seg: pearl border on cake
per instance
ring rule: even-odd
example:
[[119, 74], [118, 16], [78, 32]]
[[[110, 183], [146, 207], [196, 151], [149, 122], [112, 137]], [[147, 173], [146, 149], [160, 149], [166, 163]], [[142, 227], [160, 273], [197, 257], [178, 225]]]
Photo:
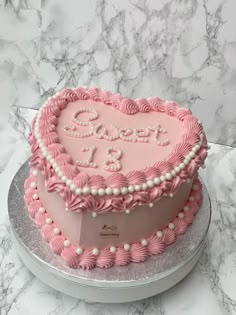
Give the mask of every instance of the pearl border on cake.
[[[53, 157], [48, 153], [47, 148], [44, 144], [40, 134], [39, 122], [44, 108], [49, 104], [45, 103], [39, 110], [37, 115], [35, 124], [34, 133], [35, 138], [43, 156], [51, 165], [60, 180], [65, 183], [68, 188], [77, 195], [87, 195], [89, 194], [102, 196], [107, 195], [113, 195], [117, 196], [121, 194], [125, 195], [129, 193], [137, 192], [146, 190], [148, 188], [152, 188], [167, 180], [167, 181], [171, 180], [187, 166], [196, 155], [199, 150], [200, 150], [203, 143], [204, 133], [201, 133], [199, 142], [192, 147], [191, 151], [187, 154], [182, 162], [167, 173], [159, 177], [155, 177], [146, 181], [147, 182], [139, 185], [130, 185], [126, 187], [118, 188], [114, 188], [108, 187], [104, 189], [92, 189], [87, 185], [81, 188], [77, 187], [73, 182], [73, 181], [65, 176]], [[57, 98], [58, 94], [57, 92], [55, 95], [49, 98], [49, 100]], [[168, 196], [173, 197], [172, 192]], [[198, 122], [200, 125], [201, 123], [199, 120]]]

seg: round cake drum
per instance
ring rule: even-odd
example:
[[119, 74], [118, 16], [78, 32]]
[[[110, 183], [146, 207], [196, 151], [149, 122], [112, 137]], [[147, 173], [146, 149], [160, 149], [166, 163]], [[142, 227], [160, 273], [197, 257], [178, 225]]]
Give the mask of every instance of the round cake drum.
[[107, 269], [103, 269], [95, 268], [91, 270], [73, 269], [67, 267], [61, 257], [54, 254], [51, 250], [48, 243], [42, 239], [40, 232], [28, 215], [23, 199], [24, 191], [24, 182], [29, 172], [29, 167], [27, 161], [18, 171], [13, 180], [9, 191], [8, 202], [9, 215], [16, 247], [21, 258], [31, 272], [48, 285], [66, 294], [89, 301], [110, 303], [127, 302], [142, 299], [160, 293], [174, 285], [185, 277], [192, 269], [197, 262], [202, 252], [210, 221], [211, 213], [211, 208], [208, 193], [205, 186], [203, 184], [203, 203], [193, 223], [184, 235], [178, 237], [174, 243], [166, 249], [164, 253], [159, 256], [153, 256], [143, 263], [131, 263], [125, 267], [114, 267]]

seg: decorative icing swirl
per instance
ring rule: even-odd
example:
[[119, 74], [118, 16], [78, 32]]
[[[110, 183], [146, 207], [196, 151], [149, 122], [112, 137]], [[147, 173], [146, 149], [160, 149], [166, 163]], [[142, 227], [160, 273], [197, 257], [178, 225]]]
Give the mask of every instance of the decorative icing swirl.
[[119, 94], [113, 94], [111, 97], [111, 102], [113, 107], [120, 110], [121, 104], [124, 98]]
[[30, 203], [28, 209], [29, 213], [32, 218], [34, 218], [36, 213], [38, 212], [39, 208], [43, 207], [42, 203], [40, 202], [42, 201], [36, 200], [31, 202]]
[[175, 232], [177, 235], [184, 234], [186, 232], [187, 228], [187, 224], [184, 220], [184, 219], [179, 218], [175, 218], [173, 222], [175, 225]]
[[[93, 177], [92, 175], [88, 181], [88, 186], [92, 188], [99, 189], [104, 189], [106, 188], [105, 179], [100, 175], [93, 175]], [[81, 187], [83, 187], [82, 185]]]
[[82, 269], [91, 269], [95, 267], [96, 263], [96, 256], [93, 255], [92, 250], [88, 249], [89, 250], [85, 250], [80, 260], [79, 265]]
[[131, 245], [130, 253], [131, 255], [131, 261], [134, 262], [141, 262], [145, 261], [148, 257], [148, 250], [147, 246], [143, 246], [143, 245], [139, 243], [135, 243]]
[[85, 89], [84, 89], [80, 87], [79, 87], [75, 89], [75, 92], [77, 96], [78, 100], [88, 100], [89, 98], [89, 96]]
[[173, 116], [177, 115], [176, 114], [177, 108], [178, 107], [176, 103], [172, 101], [168, 101], [166, 102], [165, 103], [165, 111], [168, 115]]
[[133, 100], [129, 99], [123, 99], [120, 106], [120, 110], [124, 113], [128, 115], [132, 115], [137, 113], [139, 110], [138, 106]]
[[61, 255], [61, 253], [64, 248], [64, 244], [65, 238], [61, 235], [57, 235], [53, 237], [50, 242], [50, 247], [52, 248], [53, 252], [59, 255], [60, 253]]
[[46, 224], [42, 226], [41, 231], [42, 236], [45, 240], [49, 242], [54, 236], [54, 234], [53, 229], [55, 228], [55, 224], [51, 223], [53, 224], [49, 225]]
[[75, 269], [78, 267], [80, 260], [79, 254], [78, 256], [75, 251], [76, 249], [77, 248], [73, 245], [72, 245], [67, 248], [64, 248], [61, 253], [62, 258], [63, 258], [69, 267]]
[[82, 172], [78, 174], [77, 174], [75, 178], [74, 177], [74, 182], [76, 185], [77, 186], [80, 188], [81, 188], [87, 185], [88, 184], [88, 180], [89, 178], [87, 174]]
[[59, 117], [60, 115], [60, 108], [56, 105], [54, 105], [53, 100], [50, 100], [47, 107], [43, 110], [44, 116], [44, 117], [47, 116], [52, 116]]
[[101, 100], [104, 104], [108, 105], [112, 105], [112, 103], [111, 96], [112, 96], [111, 92], [107, 91], [100, 91], [100, 94]]
[[140, 113], [141, 112], [146, 113], [151, 111], [152, 109], [151, 105], [149, 103], [146, 99], [142, 98], [138, 99], [136, 101], [138, 105]]
[[162, 240], [164, 243], [168, 245], [173, 243], [176, 237], [174, 230], [173, 230], [169, 228], [165, 228], [163, 231], [163, 235]]
[[114, 265], [119, 266], [123, 266], [127, 265], [130, 261], [131, 260], [130, 253], [130, 252], [125, 250], [124, 248], [120, 247], [118, 247], [116, 253], [114, 261]]
[[101, 250], [96, 262], [97, 267], [102, 268], [109, 268], [113, 266], [114, 262], [114, 254], [112, 254], [108, 248], [106, 248]]
[[165, 245], [156, 235], [152, 235], [148, 240], [148, 250], [151, 254], [155, 255], [163, 253], [163, 252], [165, 249]]
[[[50, 104], [52, 104], [55, 108], [59, 108], [60, 110], [64, 110], [66, 107], [68, 103], [68, 102], [65, 98], [57, 97], [53, 97], [55, 98], [51, 99]], [[44, 117], [45, 121], [47, 121], [47, 119], [48, 118]], [[56, 120], [56, 123], [52, 122], [52, 123], [56, 125], [57, 122]], [[55, 116], [50, 116], [53, 117], [57, 119]], [[50, 117], [49, 114], [48, 117]]]
[[54, 158], [62, 153], [65, 153], [65, 149], [64, 149], [63, 145], [62, 145], [59, 143], [52, 143], [54, 144], [50, 144], [47, 149], [48, 149], [48, 153]]
[[164, 100], [157, 97], [152, 97], [154, 98], [149, 98], [148, 100], [153, 110], [159, 112], [165, 112], [165, 104]]
[[141, 184], [146, 182], [146, 178], [143, 172], [139, 171], [133, 171], [129, 172], [126, 176], [130, 185], [132, 185]]
[[73, 102], [79, 99], [78, 98], [78, 97], [76, 92], [70, 89], [64, 89], [60, 94], [59, 96], [63, 99], [64, 99], [68, 102]]
[[43, 138], [42, 138], [45, 145], [48, 146], [51, 144], [58, 142], [59, 142], [59, 140], [58, 136], [56, 132], [51, 132], [43, 136]]
[[42, 130], [41, 128], [41, 134], [43, 137], [46, 136], [52, 132], [54, 132], [56, 130], [55, 125], [49, 123], [47, 124], [42, 124], [41, 126]]
[[66, 153], [63, 153], [55, 157], [55, 160], [58, 166], [62, 166], [64, 165], [71, 164], [72, 162], [72, 160], [70, 156]]
[[61, 169], [63, 173], [68, 179], [72, 179], [78, 174], [78, 170], [76, 166], [70, 164], [66, 164], [66, 165], [61, 166]]
[[108, 177], [106, 181], [108, 187], [115, 188], [119, 188], [126, 187], [128, 183], [127, 184], [127, 180], [125, 176], [119, 173], [114, 173]]
[[183, 121], [184, 120], [186, 116], [191, 115], [191, 111], [190, 110], [186, 108], [178, 107], [176, 113], [177, 118], [181, 121]]
[[100, 90], [97, 88], [89, 88], [88, 87], [87, 92], [89, 95], [90, 99], [92, 99], [94, 101], [100, 102], [101, 100], [100, 94]]

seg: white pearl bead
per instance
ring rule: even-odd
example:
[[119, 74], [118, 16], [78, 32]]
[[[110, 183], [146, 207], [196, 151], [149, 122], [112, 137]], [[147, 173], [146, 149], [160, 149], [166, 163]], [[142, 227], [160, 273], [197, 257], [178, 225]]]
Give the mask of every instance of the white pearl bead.
[[154, 179], [154, 183], [157, 185], [159, 185], [161, 181], [159, 177], [155, 177]]
[[167, 180], [171, 180], [172, 179], [172, 175], [169, 173], [168, 172], [165, 176], [165, 177]]
[[169, 225], [168, 225], [170, 229], [174, 229], [175, 226], [174, 223], [169, 223]]
[[147, 246], [148, 245], [148, 241], [146, 239], [142, 239], [141, 243], [143, 246]]
[[163, 232], [162, 231], [158, 231], [157, 230], [156, 235], [158, 238], [162, 238], [163, 234]]
[[58, 235], [60, 233], [60, 229], [58, 228], [54, 228], [53, 232], [54, 232], [55, 235]]
[[185, 167], [185, 164], [183, 162], [181, 163], [180, 163], [179, 167], [182, 171]]
[[127, 242], [125, 245], [124, 243], [124, 250], [129, 251], [130, 250], [130, 246]]
[[112, 188], [108, 187], [105, 189], [106, 194], [108, 195], [112, 195]]
[[104, 196], [105, 194], [105, 190], [101, 188], [98, 190], [98, 195], [100, 196]]
[[165, 177], [162, 175], [161, 177], [160, 175], [160, 180], [161, 182], [165, 181]]
[[148, 180], [147, 183], [148, 187], [150, 188], [154, 187], [154, 182], [152, 180]]
[[75, 191], [76, 189], [76, 187], [74, 183], [71, 183], [70, 186], [71, 191]]
[[178, 217], [182, 219], [183, 217], [184, 219], [184, 214], [185, 213], [181, 212], [178, 214]]
[[37, 170], [33, 170], [32, 174], [33, 176], [37, 176], [38, 175], [38, 171]]
[[70, 240], [65, 240], [64, 243], [64, 247], [69, 247], [71, 243]]
[[146, 183], [143, 183], [141, 186], [142, 191], [143, 190], [146, 190], [148, 187]]
[[62, 178], [63, 174], [64, 173], [60, 170], [58, 173], [58, 177], [61, 178]]
[[130, 209], [126, 209], [125, 212], [126, 214], [130, 214]]
[[192, 150], [189, 154], [190, 158], [194, 158], [195, 156], [195, 154]]
[[43, 213], [45, 213], [45, 208], [44, 207], [40, 207], [38, 211], [38, 212], [42, 214]]
[[178, 167], [174, 167], [176, 168], [174, 169], [176, 173], [176, 174], [180, 172], [181, 170], [179, 166], [176, 166]]
[[80, 247], [79, 247], [75, 250], [76, 254], [81, 255], [83, 254], [83, 249]]
[[37, 200], [39, 197], [37, 193], [36, 193], [34, 194], [33, 194], [32, 198], [35, 200]]
[[149, 202], [149, 207], [153, 207], [154, 205], [155, 204], [151, 202], [150, 204]]
[[192, 196], [190, 196], [189, 199], [189, 201], [194, 201], [196, 199]]
[[187, 183], [190, 183], [191, 180], [188, 178], [187, 179]]
[[75, 195], [80, 195], [82, 191], [80, 188], [76, 188], [75, 193], [77, 194]]
[[66, 181], [66, 185], [69, 186], [72, 184], [72, 180], [68, 179]]
[[176, 176], [176, 171], [174, 170], [171, 171], [171, 176], [174, 177]]
[[55, 168], [54, 169], [57, 174], [60, 170], [59, 166], [55, 166]]
[[114, 188], [113, 190], [113, 194], [117, 196], [118, 195], [120, 194], [120, 189], [118, 188]]
[[65, 182], [66, 184], [67, 178], [65, 175], [61, 177], [62, 182]]
[[98, 194], [98, 190], [96, 188], [92, 188], [91, 191], [92, 196], [93, 195], [97, 195]]
[[173, 193], [170, 193], [169, 196], [171, 198], [173, 198], [174, 194], [173, 196]]
[[189, 206], [184, 206], [184, 208], [183, 208], [185, 212], [189, 211]]
[[134, 190], [135, 188], [135, 191], [139, 192], [141, 190], [141, 186], [139, 185], [135, 185]]
[[124, 196], [125, 195], [128, 193], [128, 188], [127, 187], [123, 187], [121, 190], [121, 192]]
[[34, 187], [35, 189], [37, 185], [36, 182], [31, 182], [30, 184], [30, 188], [34, 189]]
[[86, 195], [90, 193], [90, 187], [86, 186], [85, 187], [84, 186], [82, 190], [83, 194], [85, 194]]
[[50, 218], [46, 218], [46, 224], [51, 224], [52, 223], [52, 219]]
[[130, 185], [128, 188], [128, 190], [130, 193], [134, 192], [134, 186]]
[[200, 149], [200, 145], [198, 143], [195, 147], [198, 152]]
[[194, 190], [198, 190], [198, 185], [194, 184], [193, 187]]
[[98, 256], [99, 254], [99, 249], [97, 248], [93, 248], [92, 253], [94, 254], [92, 255]]
[[113, 253], [117, 252], [116, 251], [116, 247], [112, 246], [110, 248], [110, 252]]
[[92, 212], [92, 217], [95, 218], [97, 217], [97, 213], [96, 212]]

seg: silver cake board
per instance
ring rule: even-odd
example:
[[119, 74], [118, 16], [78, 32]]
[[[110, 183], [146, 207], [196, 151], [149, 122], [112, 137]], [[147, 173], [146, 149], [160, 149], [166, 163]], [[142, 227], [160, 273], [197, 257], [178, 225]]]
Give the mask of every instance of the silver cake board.
[[8, 197], [8, 209], [13, 235], [14, 242], [18, 253], [24, 263], [33, 274], [45, 283], [53, 288], [66, 294], [77, 298], [95, 302], [112, 303], [128, 302], [138, 300], [152, 296], [162, 292], [173, 286], [181, 280], [190, 272], [197, 262], [203, 250], [211, 216], [211, 207], [207, 189], [203, 183], [203, 203], [196, 216], [193, 223], [184, 235], [178, 236], [174, 243], [166, 248], [163, 254], [150, 257], [146, 262], [140, 263], [131, 263], [124, 267], [114, 267], [106, 269], [95, 268], [90, 270], [72, 269], [66, 266], [62, 258], [52, 252], [49, 245], [41, 236], [40, 232], [33, 221], [29, 216], [23, 199], [24, 191], [24, 182], [29, 173], [29, 166], [27, 161], [17, 172], [11, 184]]

